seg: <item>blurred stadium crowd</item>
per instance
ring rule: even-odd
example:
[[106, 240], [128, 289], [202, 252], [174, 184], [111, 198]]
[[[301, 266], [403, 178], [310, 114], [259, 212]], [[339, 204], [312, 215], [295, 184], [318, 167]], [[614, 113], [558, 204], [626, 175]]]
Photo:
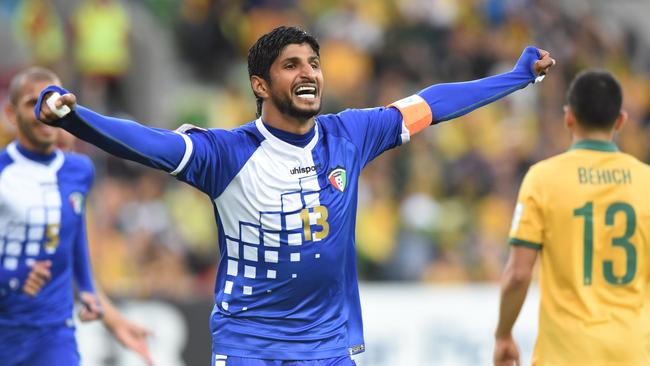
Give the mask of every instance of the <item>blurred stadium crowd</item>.
[[[431, 128], [410, 142], [410, 146], [389, 152], [369, 165], [362, 177], [357, 236], [360, 277], [367, 280], [460, 281], [492, 281], [498, 278], [507, 252], [506, 239], [520, 179], [533, 162], [565, 150], [570, 142], [561, 122], [566, 83], [581, 68], [599, 66], [611, 70], [623, 82], [630, 121], [617, 140], [622, 149], [647, 162], [650, 158], [650, 72], [649, 41], [642, 29], [611, 12], [604, 2], [533, 0], [302, 0], [0, 0], [0, 100], [6, 100], [6, 88], [12, 75], [26, 65], [37, 64], [50, 67], [61, 75], [65, 86], [77, 92], [81, 104], [112, 115], [125, 116], [148, 124], [172, 129], [185, 122], [212, 128], [232, 128], [254, 119], [255, 103], [249, 87], [246, 66], [247, 49], [259, 35], [280, 24], [297, 24], [316, 35], [321, 43], [325, 83], [324, 114], [349, 108], [385, 105], [433, 83], [470, 80], [509, 70], [526, 44], [533, 44], [550, 51], [559, 64], [543, 83], [455, 121]], [[211, 295], [218, 256], [212, 204], [199, 192], [157, 172], [115, 159], [83, 143], [75, 142], [75, 149], [90, 155], [96, 163], [97, 176], [89, 206], [89, 235], [95, 275], [109, 293], [120, 296], [182, 299]], [[3, 146], [12, 139], [11, 126], [3, 122], [0, 140]]]

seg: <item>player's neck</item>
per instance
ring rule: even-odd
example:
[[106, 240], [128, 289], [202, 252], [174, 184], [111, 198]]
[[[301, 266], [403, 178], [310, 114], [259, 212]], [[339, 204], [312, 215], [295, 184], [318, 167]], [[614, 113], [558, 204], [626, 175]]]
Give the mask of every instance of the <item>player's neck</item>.
[[572, 143], [574, 144], [581, 141], [585, 140], [598, 141], [608, 142], [612, 142], [613, 138], [613, 131], [608, 131], [590, 130], [588, 131], [575, 129], [572, 134]]
[[43, 145], [31, 142], [30, 140], [26, 138], [21, 136], [17, 136], [17, 140], [19, 145], [22, 150], [34, 154], [38, 155], [47, 156], [51, 155], [56, 150], [56, 146], [53, 144], [43, 144]]
[[49, 164], [56, 156], [53, 149], [50, 151], [49, 149], [47, 150], [28, 148], [19, 141], [16, 145], [16, 148], [20, 154], [28, 159], [33, 161], [38, 162], [45, 164]]
[[271, 127], [297, 135], [305, 135], [312, 129], [315, 123], [315, 117], [311, 117], [307, 119], [299, 119], [280, 112], [276, 109], [267, 108], [263, 108], [261, 117], [263, 122]]

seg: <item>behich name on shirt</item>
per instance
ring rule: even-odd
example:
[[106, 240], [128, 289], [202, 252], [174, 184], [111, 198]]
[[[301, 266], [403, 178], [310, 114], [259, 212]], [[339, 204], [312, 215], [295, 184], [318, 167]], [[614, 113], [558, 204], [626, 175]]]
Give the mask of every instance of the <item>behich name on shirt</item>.
[[616, 168], [612, 169], [603, 169], [580, 167], [579, 166], [578, 171], [579, 184], [599, 185], [610, 184], [624, 185], [631, 184], [632, 180], [631, 173], [629, 169]]
[[316, 165], [304, 167], [300, 167], [300, 166], [294, 168], [290, 170], [291, 175], [300, 174], [307, 174], [312, 172], [316, 172], [320, 168], [321, 164], [316, 164]]

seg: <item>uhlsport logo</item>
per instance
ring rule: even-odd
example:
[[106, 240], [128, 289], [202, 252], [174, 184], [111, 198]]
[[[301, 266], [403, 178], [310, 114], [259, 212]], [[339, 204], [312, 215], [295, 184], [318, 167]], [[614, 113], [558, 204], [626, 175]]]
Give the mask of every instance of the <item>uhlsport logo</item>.
[[78, 215], [82, 213], [84, 202], [84, 197], [82, 193], [78, 192], [74, 192], [69, 195], [69, 200], [74, 212]]
[[341, 192], [345, 191], [347, 181], [346, 178], [346, 173], [345, 169], [341, 167], [337, 167], [330, 172], [328, 176], [328, 179], [332, 186]]
[[314, 172], [315, 172], [319, 169], [320, 169], [321, 164], [316, 164], [312, 166], [303, 167], [299, 166], [294, 168], [290, 170], [290, 174], [294, 175], [297, 174], [308, 174]]

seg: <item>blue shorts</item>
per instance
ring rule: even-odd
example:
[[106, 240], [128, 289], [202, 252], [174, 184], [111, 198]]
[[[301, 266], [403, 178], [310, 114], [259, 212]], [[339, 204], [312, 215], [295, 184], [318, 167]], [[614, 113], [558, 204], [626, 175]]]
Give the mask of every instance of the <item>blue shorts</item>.
[[75, 329], [66, 325], [46, 327], [14, 327], [0, 326], [0, 365], [5, 366], [77, 366], [81, 363], [75, 338]]
[[346, 356], [324, 359], [302, 361], [292, 360], [273, 360], [261, 359], [247, 358], [232, 356], [219, 355], [212, 353], [212, 366], [357, 366], [350, 356]]

